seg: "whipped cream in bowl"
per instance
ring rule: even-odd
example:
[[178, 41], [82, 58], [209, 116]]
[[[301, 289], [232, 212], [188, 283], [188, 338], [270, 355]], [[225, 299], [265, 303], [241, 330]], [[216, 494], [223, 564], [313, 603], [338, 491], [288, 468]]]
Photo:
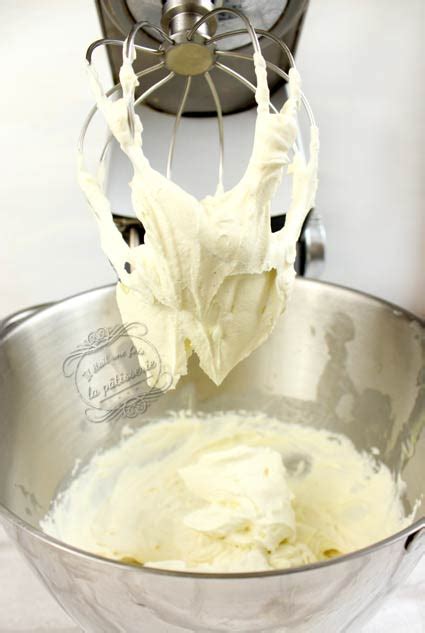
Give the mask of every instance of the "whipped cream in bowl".
[[[403, 483], [392, 475], [389, 469], [370, 454], [357, 451], [351, 441], [343, 435], [302, 425], [286, 423], [259, 413], [231, 412], [198, 415], [183, 411], [147, 424], [129, 435], [125, 432], [119, 444], [94, 455], [56, 500], [41, 525], [45, 532], [64, 542], [84, 550], [110, 558], [156, 568], [180, 571], [223, 573], [267, 571], [294, 567], [326, 560], [363, 548], [401, 530], [412, 522], [412, 516], [406, 516], [402, 505]], [[293, 464], [295, 459], [302, 468], [286, 468], [284, 463]]]

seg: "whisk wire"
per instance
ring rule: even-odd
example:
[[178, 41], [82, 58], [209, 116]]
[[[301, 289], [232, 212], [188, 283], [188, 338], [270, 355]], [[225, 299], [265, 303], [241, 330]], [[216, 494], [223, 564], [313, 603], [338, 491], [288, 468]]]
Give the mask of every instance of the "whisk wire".
[[124, 42], [123, 51], [123, 58], [132, 59], [133, 51], [136, 46], [134, 41], [137, 33], [140, 30], [146, 30], [148, 28], [162, 37], [164, 41], [165, 41], [172, 45], [174, 44], [173, 40], [160, 27], [153, 25], [147, 21], [140, 21], [135, 24], [129, 33], [127, 37]]
[[222, 109], [220, 99], [217, 90], [209, 72], [207, 71], [204, 75], [211, 92], [216, 108], [219, 139], [219, 158], [218, 181], [217, 190], [223, 190], [223, 173], [224, 151], [224, 130]]
[[[249, 89], [255, 94], [256, 90], [256, 86], [251, 82], [239, 73], [233, 69], [219, 62], [216, 62], [215, 67], [226, 73], [234, 78], [244, 85]], [[279, 113], [277, 109], [270, 101], [269, 103], [270, 107], [275, 114]]]
[[187, 34], [187, 40], [192, 40], [195, 34], [203, 24], [204, 24], [213, 17], [221, 13], [225, 13], [233, 15], [240, 18], [244, 23], [247, 31], [250, 36], [255, 53], [261, 53], [261, 50], [256, 32], [250, 21], [243, 12], [235, 8], [225, 7], [219, 7], [214, 9], [201, 17]]
[[175, 151], [176, 139], [182, 116], [190, 89], [191, 85], [192, 77], [188, 76], [186, 80], [185, 86], [180, 104], [175, 119], [169, 149], [167, 162], [166, 175], [169, 180], [171, 178], [172, 170], [172, 164], [174, 156]]
[[[78, 150], [82, 152], [84, 148], [84, 142], [87, 130], [94, 116], [98, 110], [97, 104], [91, 108], [83, 124], [79, 138], [78, 145]], [[161, 62], [155, 65], [136, 73], [136, 77], [140, 78], [164, 67], [164, 62]], [[105, 92], [105, 97], [110, 98], [108, 97], [112, 96], [121, 89], [121, 83], [119, 82], [113, 86]]]
[[[143, 101], [157, 89], [158, 89], [174, 77], [174, 73], [169, 73], [164, 79], [157, 83], [152, 86], [152, 90], [147, 94], [148, 90], [144, 93], [135, 101], [134, 105], [136, 106], [143, 102]], [[112, 133], [109, 133], [106, 141], [100, 156], [100, 160], [101, 166], [106, 159], [107, 153], [110, 146], [114, 137]], [[144, 76], [164, 66], [165, 65], [161, 63], [157, 65], [143, 71], [142, 71], [135, 76], [139, 77]], [[120, 83], [116, 85], [120, 88]]]
[[[216, 51], [216, 55], [219, 57], [223, 57], [234, 58], [244, 60], [252, 63], [252, 59], [249, 56], [234, 52], [222, 51]], [[289, 81], [289, 75], [275, 64], [266, 60], [265, 59], [266, 67], [273, 71], [281, 77], [287, 81]], [[311, 125], [315, 125], [315, 121], [313, 113], [311, 108], [303, 92], [301, 92], [301, 100], [308, 116]]]
[[[294, 58], [289, 48], [285, 43], [272, 33], [261, 29], [254, 29], [256, 34], [273, 41], [275, 43], [281, 48], [288, 58], [291, 67], [296, 67]], [[206, 43], [207, 45], [211, 45], [221, 40], [238, 35], [242, 35], [247, 33], [247, 29], [236, 29], [229, 32], [222, 33], [212, 36]]]
[[[92, 43], [88, 48], [86, 52], [86, 58], [87, 62], [91, 64], [94, 51], [100, 46], [106, 45], [110, 45], [123, 47], [123, 40], [114, 39], [108, 38], [102, 38]], [[155, 49], [148, 47], [140, 45], [135, 44], [134, 47], [139, 51], [149, 54], [157, 56], [161, 56], [163, 54], [161, 50]]]

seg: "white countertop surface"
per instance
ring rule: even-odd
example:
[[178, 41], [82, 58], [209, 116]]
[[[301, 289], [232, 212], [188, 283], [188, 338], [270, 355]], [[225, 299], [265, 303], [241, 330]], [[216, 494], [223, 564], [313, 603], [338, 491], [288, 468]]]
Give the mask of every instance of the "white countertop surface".
[[[317, 206], [324, 215], [328, 238], [326, 279], [366, 290], [425, 316], [424, 252], [425, 248], [425, 120], [422, 114], [425, 102], [425, 5], [422, 0], [384, 0], [364, 1], [312, 0], [298, 55], [298, 63], [321, 130], [321, 180]], [[18, 2], [3, 0], [0, 6], [0, 63], [4, 91], [0, 103], [0, 129], [1, 147], [0, 214], [2, 225], [0, 233], [0, 317], [28, 305], [53, 300], [113, 281], [115, 276], [99, 247], [96, 227], [76, 185], [74, 149], [83, 117], [92, 103], [84, 73], [83, 58], [86, 45], [100, 35], [94, 4], [88, 0]], [[79, 631], [45, 590], [0, 530], [0, 632], [67, 633]], [[425, 563], [424, 559], [410, 578], [363, 631], [370, 633], [398, 632], [425, 633]]]

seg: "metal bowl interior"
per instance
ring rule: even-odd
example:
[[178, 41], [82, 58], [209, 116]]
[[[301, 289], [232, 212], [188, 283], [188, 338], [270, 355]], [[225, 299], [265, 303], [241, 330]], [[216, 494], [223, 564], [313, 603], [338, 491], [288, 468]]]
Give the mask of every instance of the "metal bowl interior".
[[[171, 391], [152, 401], [146, 411], [95, 423], [86, 416], [87, 404], [81, 375], [64, 376], [64, 361], [90, 340], [90, 333], [120, 325], [113, 287], [97, 289], [60, 302], [4, 330], [0, 343], [0, 399], [2, 406], [0, 425], [0, 509], [12, 534], [57, 597], [63, 593], [52, 585], [52, 575], [64, 573], [64, 558], [74, 570], [88, 567], [96, 575], [108, 565], [118, 577], [122, 574], [157, 577], [139, 568], [104, 562], [88, 554], [83, 558], [70, 548], [57, 544], [39, 532], [38, 525], [57, 491], [69, 477], [77, 459], [85, 461], [98, 449], [116, 443], [124, 425], [137, 427], [161, 416], [169, 410], [190, 409], [203, 412], [240, 409], [266, 412], [283, 420], [325, 428], [348, 435], [360, 451], [378, 447], [382, 460], [406, 481], [405, 507], [408, 512], [424, 492], [425, 455], [425, 325], [421, 320], [394, 306], [358, 292], [327, 284], [299, 279], [296, 283], [289, 307], [268, 341], [232, 372], [220, 387], [216, 387], [199, 369], [194, 357], [191, 362], [189, 374]], [[148, 630], [211, 630], [268, 631], [287, 630], [275, 627], [273, 609], [251, 628], [239, 618], [232, 618], [238, 628], [218, 623], [217, 615], [194, 625], [189, 614], [182, 616], [183, 607], [167, 619], [168, 624], [178, 622], [185, 628], [153, 628]], [[112, 627], [112, 614], [97, 626], [93, 615], [80, 615], [94, 606], [81, 606], [81, 595], [76, 607], [61, 596], [60, 601], [83, 624], [90, 623], [90, 630], [122, 630]], [[352, 564], [353, 556], [347, 556], [345, 562], [336, 560], [313, 567], [331, 570]], [[58, 549], [48, 566], [34, 555], [39, 550]], [[197, 575], [158, 573], [158, 577], [193, 582]], [[315, 572], [306, 568], [273, 574], [276, 579]], [[353, 610], [350, 606], [345, 619], [323, 620], [327, 626], [351, 622]], [[363, 551], [364, 565], [369, 556], [378, 560], [379, 545]], [[383, 546], [402, 540], [404, 545], [409, 529], [387, 540]], [[423, 527], [424, 505], [422, 501], [414, 528]], [[291, 630], [304, 631], [304, 624], [292, 625]], [[251, 579], [271, 574], [246, 575], [246, 583]], [[132, 631], [132, 625], [128, 622], [123, 630]], [[280, 609], [279, 622], [286, 622]], [[56, 570], [61, 555], [61, 571]]]

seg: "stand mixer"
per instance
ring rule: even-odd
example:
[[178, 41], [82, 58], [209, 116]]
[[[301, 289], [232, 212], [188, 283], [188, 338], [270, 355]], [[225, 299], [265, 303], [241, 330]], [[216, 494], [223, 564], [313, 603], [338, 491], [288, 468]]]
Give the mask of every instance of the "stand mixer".
[[[212, 632], [233, 633], [302, 633], [353, 632], [376, 611], [384, 597], [407, 576], [425, 550], [425, 523], [422, 504], [414, 524], [382, 542], [337, 559], [295, 569], [247, 574], [197, 574], [154, 570], [110, 560], [73, 548], [42, 533], [38, 526], [61, 482], [71, 473], [77, 459], [85, 459], [120, 436], [121, 425], [87, 423], [80, 395], [61, 373], [65, 358], [102, 325], [104, 332], [121, 322], [112, 288], [103, 288], [12, 317], [3, 323], [0, 338], [0, 398], [4, 404], [0, 425], [0, 516], [7, 531], [54, 596], [84, 630], [102, 633], [133, 633], [142, 629], [152, 633]], [[363, 294], [322, 283], [298, 279], [288, 311], [267, 342], [234, 370], [219, 388], [209, 383], [198, 367], [192, 365], [190, 374], [149, 408], [149, 419], [159, 418], [167, 411], [191, 407], [203, 412], [221, 408], [257, 410], [347, 434], [360, 451], [376, 445], [384, 461], [406, 481], [406, 510], [411, 509], [423, 492], [424, 469], [423, 394], [425, 323], [407, 312]], [[230, 29], [207, 2], [147, 4], [138, 16], [139, 2], [97, 2], [114, 75], [123, 46], [107, 40], [124, 38], [113, 31], [122, 20], [130, 20], [136, 48], [140, 49], [138, 73], [143, 73], [143, 92], [137, 96], [151, 106], [143, 114], [144, 121], [167, 122], [173, 133], [165, 166], [170, 177], [180, 121], [199, 133], [217, 127], [220, 149], [226, 120], [252, 125], [252, 82], [245, 29]], [[287, 0], [256, 29], [265, 54], [269, 39], [276, 58], [266, 55], [274, 78], [269, 82], [276, 98], [282, 95], [284, 78], [293, 60], [285, 45], [293, 52], [307, 3]], [[320, 218], [313, 209], [303, 229], [298, 264], [301, 273], [317, 275], [323, 261], [324, 233]], [[114, 145], [108, 142], [100, 154], [112, 198], [123, 173]], [[139, 244], [144, 234], [123, 202], [115, 219], [131, 245]], [[287, 20], [286, 42], [276, 41], [273, 30]], [[228, 9], [223, 14], [245, 20], [237, 10]], [[271, 218], [272, 227], [284, 221], [281, 212]], [[148, 17], [153, 26], [138, 25], [139, 17]], [[219, 156], [219, 182], [226, 161]], [[81, 144], [94, 113], [94, 109], [85, 124]], [[136, 425], [147, 421], [142, 416], [130, 421]], [[254, 27], [246, 25], [255, 46]], [[233, 137], [244, 140], [239, 126]], [[230, 65], [230, 72], [223, 69], [221, 59]], [[99, 43], [88, 48], [89, 59]], [[174, 80], [181, 84], [172, 90]]]
[[[122, 40], [133, 28], [137, 54], [133, 67], [143, 83], [136, 93], [137, 101], [143, 109], [142, 118], [146, 125], [149, 159], [170, 176], [177, 149], [179, 153], [178, 182], [200, 199], [215, 186], [215, 145], [219, 147], [217, 159], [220, 182], [223, 174], [234, 181], [240, 170], [240, 156], [249, 155], [252, 129], [255, 123], [255, 78], [252, 61], [253, 37], [257, 38], [267, 62], [269, 87], [275, 103], [281, 103], [286, 100], [285, 87], [288, 69], [294, 64], [292, 53], [296, 48], [307, 6], [306, 0], [267, 3], [263, 8], [252, 2], [230, 3], [214, 3], [209, 0], [190, 2], [134, 2], [98, 0], [97, 7], [105, 39], [95, 43], [88, 51], [90, 60], [96, 46], [106, 44], [114, 82], [118, 83], [118, 73], [122, 58]], [[143, 241], [144, 229], [134, 218], [130, 201], [121, 184], [129, 180], [128, 167], [116, 145], [111, 144], [106, 190], [113, 203], [116, 223], [130, 244], [135, 245]], [[312, 209], [305, 222], [298, 245], [296, 268], [299, 274], [314, 277], [320, 276], [323, 270], [325, 249], [325, 232], [321, 216], [316, 209]], [[271, 216], [272, 232], [284, 226], [288, 191], [278, 190]], [[209, 158], [197, 170], [195, 179], [193, 157], [203, 153]], [[171, 138], [165, 164], [163, 145], [168, 142], [167, 135]], [[302, 139], [299, 133], [298, 147], [302, 152]], [[312, 122], [312, 114], [307, 103], [307, 113]], [[203, 147], [199, 142], [200, 137], [208, 142]], [[178, 134], [180, 127], [184, 127], [184, 132]]]

